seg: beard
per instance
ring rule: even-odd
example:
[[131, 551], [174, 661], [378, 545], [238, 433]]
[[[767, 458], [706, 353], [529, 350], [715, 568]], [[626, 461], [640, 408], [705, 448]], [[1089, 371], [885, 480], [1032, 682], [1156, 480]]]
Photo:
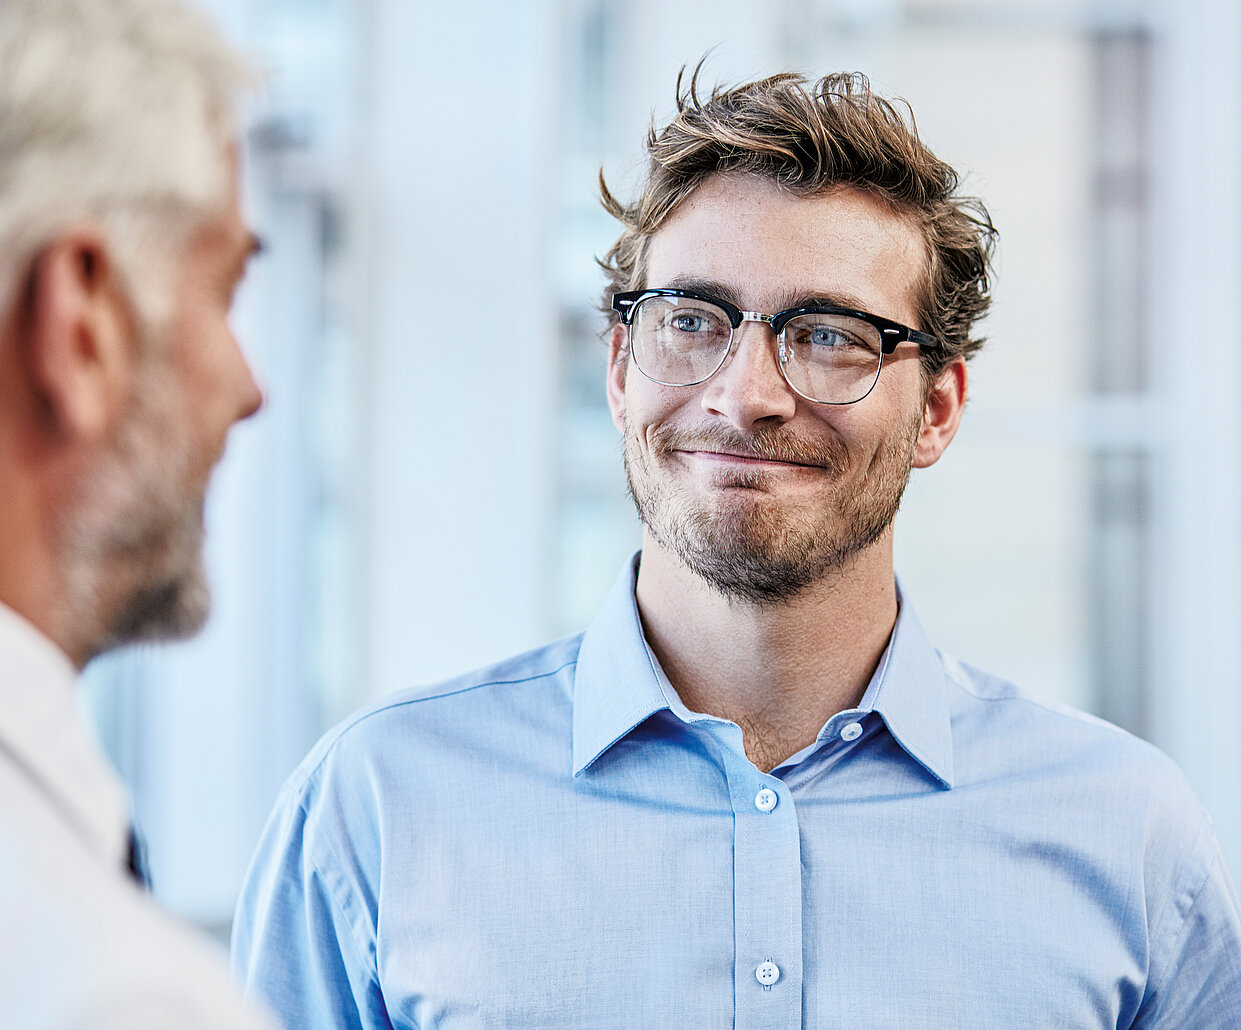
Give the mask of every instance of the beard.
[[[650, 429], [646, 453], [639, 449], [637, 435], [625, 424], [625, 467], [630, 493], [642, 523], [655, 541], [673, 553], [696, 575], [726, 598], [762, 607], [790, 600], [812, 585], [846, 568], [856, 557], [879, 540], [895, 518], [911, 469], [921, 423], [920, 414], [888, 437], [856, 481], [847, 482], [848, 452], [837, 438], [813, 445], [774, 427], [760, 426], [748, 434], [721, 424], [690, 430], [663, 425]], [[717, 478], [711, 492], [697, 492], [669, 465], [677, 461], [673, 452], [684, 449], [740, 451], [754, 457], [812, 466], [825, 482], [821, 504], [793, 507], [778, 498], [778, 474], [760, 467], [730, 469]]]
[[211, 604], [203, 558], [205, 477], [197, 476], [191, 442], [178, 413], [176, 376], [160, 353], [160, 341], [147, 340], [130, 412], [109, 448], [81, 478], [70, 514], [61, 525], [62, 568], [67, 572], [66, 613], [86, 658], [131, 642], [185, 638], [198, 631], [205, 623]]

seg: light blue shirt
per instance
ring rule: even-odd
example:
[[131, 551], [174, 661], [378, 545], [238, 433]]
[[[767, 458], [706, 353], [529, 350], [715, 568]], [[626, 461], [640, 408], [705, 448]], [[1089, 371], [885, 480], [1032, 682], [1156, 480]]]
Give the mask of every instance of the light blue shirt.
[[1241, 917], [1209, 820], [1174, 764], [1151, 746], [1094, 718], [1032, 696], [932, 649], [906, 602], [861, 704], [830, 719], [813, 745], [767, 775], [746, 759], [738, 726], [685, 710], [646, 646], [636, 612], [632, 568], [625, 571], [588, 632], [444, 684], [397, 695], [351, 718], [323, 739], [289, 781], [266, 830], [239, 904], [234, 937], [234, 971], [296, 1030], [323, 1028], [739, 1028], [1169, 1028], [1241, 1028]]

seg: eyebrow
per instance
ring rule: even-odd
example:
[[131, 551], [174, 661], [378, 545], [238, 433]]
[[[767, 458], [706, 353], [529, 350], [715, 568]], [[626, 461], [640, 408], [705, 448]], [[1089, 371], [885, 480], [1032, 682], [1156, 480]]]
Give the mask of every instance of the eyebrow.
[[[672, 277], [666, 284], [667, 288], [678, 289], [724, 300], [743, 310], [747, 308], [739, 299], [739, 293], [727, 283], [715, 279], [684, 275]], [[811, 294], [787, 294], [782, 297], [779, 310], [821, 306], [833, 306], [859, 311], [869, 310], [855, 297], [845, 294], [823, 292]]]

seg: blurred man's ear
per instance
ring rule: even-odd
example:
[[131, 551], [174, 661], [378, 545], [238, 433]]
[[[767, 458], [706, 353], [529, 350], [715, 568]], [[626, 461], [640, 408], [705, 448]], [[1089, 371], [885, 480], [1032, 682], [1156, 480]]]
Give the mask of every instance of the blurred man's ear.
[[133, 314], [103, 232], [88, 224], [62, 233], [43, 250], [34, 263], [25, 296], [18, 341], [40, 419], [46, 424], [40, 427], [65, 439], [94, 439], [107, 434], [128, 403], [138, 350]]

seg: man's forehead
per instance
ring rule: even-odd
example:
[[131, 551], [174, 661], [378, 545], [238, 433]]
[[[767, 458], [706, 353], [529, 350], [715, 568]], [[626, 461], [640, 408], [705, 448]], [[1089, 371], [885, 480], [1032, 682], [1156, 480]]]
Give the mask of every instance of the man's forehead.
[[[807, 285], [768, 289], [772, 312], [819, 304], [828, 304], [857, 309], [865, 309], [868, 300], [846, 288]], [[754, 288], [736, 282], [690, 273], [683, 273], [660, 278], [658, 285], [725, 300], [744, 310], [747, 305], [746, 295], [753, 295]]]
[[219, 203], [203, 217], [196, 235], [198, 244], [207, 246], [227, 255], [233, 260], [244, 263], [248, 258], [262, 249], [261, 242], [250, 226], [241, 207], [241, 170], [240, 155], [234, 143], [225, 147], [222, 155], [227, 171], [225, 187]]
[[227, 235], [234, 247], [248, 255], [251, 251], [253, 242], [257, 239], [251, 229], [242, 208], [242, 153], [236, 140], [230, 140], [223, 145], [222, 156], [226, 170], [226, 184], [216, 222], [221, 231]]
[[912, 316], [927, 264], [925, 243], [912, 220], [866, 192], [847, 188], [811, 195], [798, 194], [756, 176], [719, 176], [707, 181], [688, 197], [645, 244], [645, 286], [662, 286], [710, 283], [732, 295], [715, 292], [739, 306], [776, 310], [811, 301], [829, 301], [905, 320]]

